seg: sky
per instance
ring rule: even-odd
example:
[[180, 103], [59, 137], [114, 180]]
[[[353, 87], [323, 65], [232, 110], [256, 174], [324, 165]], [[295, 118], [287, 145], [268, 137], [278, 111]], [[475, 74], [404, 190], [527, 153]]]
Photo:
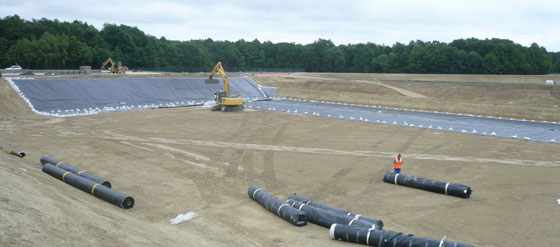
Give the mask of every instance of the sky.
[[384, 0], [324, 0], [320, 1], [300, 0], [269, 1], [263, 0], [214, 1], [208, 0], [140, 0], [136, 1], [114, 0], [81, 1], [59, 0], [54, 1], [10, 0], [0, 0], [0, 17], [15, 15], [27, 20], [45, 18], [66, 21], [80, 20], [101, 29], [104, 23], [121, 24], [137, 27], [147, 34], [172, 40], [210, 39], [235, 41], [240, 39], [279, 42], [311, 43], [320, 38], [329, 39], [338, 45], [372, 42], [378, 44], [392, 45], [398, 42], [405, 44], [413, 40], [450, 42], [456, 39], [475, 37], [479, 39], [492, 38], [508, 39], [525, 46], [536, 43], [550, 51], [560, 51], [560, 1], [538, 0], [529, 1], [509, 0]]

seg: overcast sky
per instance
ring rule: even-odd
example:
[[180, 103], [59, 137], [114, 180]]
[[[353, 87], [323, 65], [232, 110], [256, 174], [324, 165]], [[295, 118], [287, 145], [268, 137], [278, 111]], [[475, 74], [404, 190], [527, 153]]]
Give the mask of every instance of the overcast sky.
[[551, 51], [560, 51], [560, 1], [476, 0], [384, 0], [324, 0], [320, 1], [300, 0], [267, 1], [263, 0], [216, 1], [208, 0], [149, 0], [127, 1], [121, 0], [73, 1], [67, 0], [45, 1], [19, 0], [0, 0], [0, 17], [16, 14], [27, 20], [45, 18], [67, 21], [80, 20], [101, 29], [104, 23], [123, 24], [136, 27], [148, 34], [173, 40], [207, 39], [236, 41], [240, 39], [279, 42], [311, 43], [319, 38], [330, 39], [336, 44], [361, 43], [371, 42], [379, 44], [391, 45], [397, 42], [405, 43], [414, 40], [449, 42], [461, 38], [505, 38], [526, 46], [535, 42]]

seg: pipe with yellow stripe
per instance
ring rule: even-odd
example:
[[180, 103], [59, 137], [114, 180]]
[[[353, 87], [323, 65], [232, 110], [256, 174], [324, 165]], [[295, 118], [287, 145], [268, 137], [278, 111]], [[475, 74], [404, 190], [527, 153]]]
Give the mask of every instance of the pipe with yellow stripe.
[[13, 155], [23, 158], [25, 156], [25, 152], [18, 150], [4, 143], [0, 142], [0, 149], [1, 149], [6, 152]]
[[132, 208], [134, 204], [134, 199], [127, 195], [112, 189], [105, 186], [99, 186], [100, 184], [88, 179], [81, 176], [68, 171], [49, 163], [45, 163], [43, 166], [42, 171], [52, 176], [61, 180], [70, 185], [96, 197], [106, 201], [110, 203], [120, 207], [126, 209]]
[[100, 184], [109, 188], [111, 188], [111, 183], [101, 178], [74, 167], [66, 163], [64, 163], [60, 161], [48, 156], [49, 155], [43, 155], [40, 160], [40, 161], [43, 165], [47, 163], [54, 165], [59, 168], [63, 169], [70, 172], [88, 179]]

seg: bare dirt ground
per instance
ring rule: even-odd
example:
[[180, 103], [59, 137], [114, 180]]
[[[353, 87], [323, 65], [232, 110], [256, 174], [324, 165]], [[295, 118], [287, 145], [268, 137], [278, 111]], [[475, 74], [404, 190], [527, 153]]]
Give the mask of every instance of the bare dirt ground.
[[[210, 112], [207, 108], [180, 108], [125, 112], [65, 118], [44, 117], [34, 114], [4, 80], [0, 80], [0, 137], [5, 142], [28, 153], [23, 159], [0, 152], [0, 246], [52, 246], [57, 245], [82, 246], [357, 246], [328, 238], [328, 229], [311, 224], [304, 227], [295, 227], [272, 214], [248, 197], [247, 190], [251, 185], [257, 185], [282, 199], [294, 193], [338, 207], [383, 220], [386, 229], [439, 239], [446, 234], [448, 240], [470, 243], [476, 246], [555, 246], [559, 241], [560, 206], [555, 202], [560, 196], [560, 155], [557, 144], [541, 143], [350, 121], [251, 110], [235, 113]], [[111, 181], [114, 189], [133, 196], [136, 202], [132, 209], [124, 210], [89, 195], [41, 172], [40, 157], [44, 153]], [[470, 185], [474, 193], [469, 200], [383, 183], [382, 177], [392, 166], [391, 162], [396, 151], [404, 154], [403, 173]], [[188, 211], [197, 212], [198, 217], [178, 225], [171, 225], [168, 220]], [[389, 90], [377, 84], [380, 90]]]
[[[352, 103], [432, 111], [460, 113], [520, 119], [529, 119], [560, 122], [560, 85], [553, 86], [545, 84], [545, 80], [551, 80], [560, 81], [560, 75], [540, 75], [534, 76], [512, 75], [430, 75], [408, 74], [368, 74], [346, 73], [294, 73], [290, 75], [282, 74], [268, 74], [251, 76], [254, 80], [263, 85], [279, 87], [278, 95], [292, 98], [307, 99]], [[552, 92], [556, 88], [556, 98]]]

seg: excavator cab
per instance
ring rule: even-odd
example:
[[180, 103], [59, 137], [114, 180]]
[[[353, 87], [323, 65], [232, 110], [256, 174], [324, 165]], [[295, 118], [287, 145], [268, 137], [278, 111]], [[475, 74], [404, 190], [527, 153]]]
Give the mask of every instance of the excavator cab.
[[223, 98], [224, 100], [227, 96], [226, 92], [224, 91], [226, 90], [218, 90], [215, 94], [215, 101], [218, 102], [223, 102]]
[[243, 109], [244, 109], [243, 103], [243, 99], [240, 97], [232, 96], [228, 96], [226, 91], [224, 90], [219, 90], [214, 93], [215, 105], [211, 106], [211, 111], [219, 111], [226, 112], [239, 111]]

